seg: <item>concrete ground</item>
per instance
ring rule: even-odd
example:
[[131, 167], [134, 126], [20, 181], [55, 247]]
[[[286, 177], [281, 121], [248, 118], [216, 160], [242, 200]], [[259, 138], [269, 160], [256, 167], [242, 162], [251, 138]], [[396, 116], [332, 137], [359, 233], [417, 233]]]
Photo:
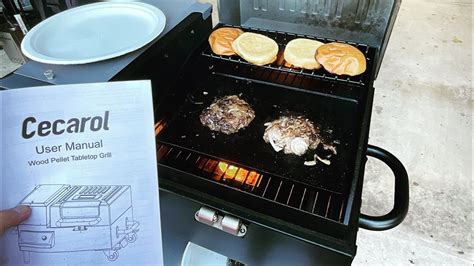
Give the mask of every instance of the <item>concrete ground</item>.
[[[472, 183], [472, 91], [473, 85], [472, 36], [473, 2], [468, 0], [404, 0], [377, 80], [370, 136], [370, 143], [384, 148], [395, 154], [405, 165], [410, 177], [410, 210], [404, 222], [393, 230], [383, 232], [359, 231], [358, 240], [358, 252], [353, 265], [408, 264], [424, 264], [474, 265], [474, 252], [472, 238], [474, 212], [472, 206], [473, 198]], [[369, 160], [366, 170], [362, 212], [374, 215], [386, 213], [391, 207], [393, 195], [393, 179], [388, 168], [378, 161]], [[6, 71], [7, 58], [0, 53], [1, 71]]]
[[[404, 222], [395, 229], [385, 232], [359, 231], [358, 242], [359, 249], [354, 264], [378, 264], [383, 263], [472, 265], [474, 261], [472, 237], [474, 212], [472, 206], [472, 91], [473, 85], [472, 36], [473, 2], [466, 0], [404, 0], [377, 81], [369, 143], [389, 149], [405, 164], [410, 177], [410, 210]], [[379, 214], [390, 209], [390, 202], [393, 197], [393, 181], [388, 169], [370, 159], [367, 169], [364, 187], [362, 212], [370, 214]]]

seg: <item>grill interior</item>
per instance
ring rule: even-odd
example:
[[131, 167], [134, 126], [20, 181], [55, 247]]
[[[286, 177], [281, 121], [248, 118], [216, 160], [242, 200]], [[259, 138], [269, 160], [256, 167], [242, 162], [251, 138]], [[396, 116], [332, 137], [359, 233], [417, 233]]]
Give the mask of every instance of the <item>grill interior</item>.
[[[362, 44], [350, 43], [366, 54], [368, 64], [366, 73], [355, 77], [339, 76], [331, 74], [322, 69], [312, 71], [293, 68], [285, 64], [283, 57], [284, 45], [294, 38], [305, 37], [328, 43], [336, 40], [250, 28], [241, 28], [245, 31], [261, 33], [276, 40], [279, 45], [279, 54], [275, 63], [263, 66], [255, 66], [236, 56], [220, 56], [213, 54], [207, 41], [199, 46], [172, 90], [173, 92], [158, 110], [156, 117], [159, 121], [156, 126], [159, 166], [164, 167], [161, 173], [172, 170], [169, 179], [173, 181], [209, 194], [222, 200], [234, 203], [273, 217], [317, 231], [322, 229], [326, 233], [343, 234], [340, 226], [348, 224], [351, 205], [350, 192], [355, 177], [356, 157], [358, 150], [364, 106], [367, 89], [371, 84], [375, 49]], [[264, 123], [287, 114], [302, 114], [319, 125], [324, 139], [336, 145], [338, 154], [332, 158], [329, 166], [320, 163], [311, 168], [302, 164], [315, 154], [308, 151], [306, 158], [275, 152], [263, 139]], [[218, 97], [237, 93], [252, 106], [257, 116], [247, 128], [229, 136], [211, 131], [200, 123], [198, 115]]]

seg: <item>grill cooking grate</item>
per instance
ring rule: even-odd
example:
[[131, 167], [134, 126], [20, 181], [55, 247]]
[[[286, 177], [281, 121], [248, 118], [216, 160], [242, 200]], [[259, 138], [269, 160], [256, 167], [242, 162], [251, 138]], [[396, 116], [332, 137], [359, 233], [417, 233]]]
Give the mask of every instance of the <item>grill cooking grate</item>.
[[[356, 47], [365, 54], [367, 62], [367, 71], [360, 75], [352, 77], [348, 76], [341, 76], [329, 73], [322, 68], [317, 70], [306, 70], [286, 65], [283, 55], [286, 45], [290, 41], [296, 38], [306, 38], [316, 40], [325, 43], [336, 42], [336, 40], [296, 34], [259, 29], [242, 27], [238, 27], [231, 25], [222, 25], [215, 28], [217, 28], [222, 26], [240, 28], [246, 32], [260, 33], [275, 40], [279, 46], [279, 51], [277, 59], [274, 63], [262, 66], [260, 67], [268, 70], [281, 72], [302, 77], [307, 77], [327, 80], [349, 84], [364, 86], [368, 84], [371, 79], [371, 72], [375, 51], [376, 50], [364, 44], [358, 44], [351, 42], [344, 42]], [[230, 56], [223, 56], [214, 54], [209, 46], [206, 42], [206, 47], [202, 53], [202, 55], [219, 61], [225, 61], [240, 64], [240, 65], [255, 66], [236, 55]]]
[[196, 153], [161, 144], [157, 144], [157, 158], [159, 163], [174, 167], [182, 170], [191, 172], [200, 176], [211, 182], [217, 183], [217, 185], [227, 186], [282, 205], [303, 211], [310, 214], [320, 216], [338, 222], [342, 222], [345, 209], [343, 198], [340, 194], [330, 192], [303, 185], [299, 183], [273, 176], [264, 175], [252, 170], [229, 164], [223, 161], [219, 161]]
[[[194, 93], [186, 95], [190, 99], [176, 111], [174, 117], [166, 120], [167, 126], [159, 135], [157, 139], [159, 143], [181, 148], [193, 152], [206, 155], [210, 158], [217, 158], [232, 163], [255, 169], [262, 173], [304, 183], [311, 186], [338, 193], [347, 195], [353, 171], [355, 144], [357, 138], [356, 127], [358, 105], [353, 101], [349, 101], [325, 97], [320, 95], [309, 95], [302, 91], [291, 91], [256, 82], [251, 82], [218, 75], [212, 75], [208, 76], [198, 75], [199, 80], [189, 77], [177, 88], [190, 88]], [[313, 167], [304, 166], [304, 161], [314, 159], [314, 153], [325, 154], [322, 150], [307, 153], [303, 156], [289, 155], [277, 152], [262, 139], [265, 129], [264, 124], [286, 114], [301, 114], [317, 124], [321, 131], [321, 136], [328, 143], [334, 143], [339, 154], [331, 159], [331, 165], [319, 164]], [[256, 116], [249, 126], [235, 134], [229, 135], [218, 132], [212, 132], [200, 122], [199, 116], [203, 109], [210, 105], [215, 98], [233, 94], [238, 95], [253, 107]]]

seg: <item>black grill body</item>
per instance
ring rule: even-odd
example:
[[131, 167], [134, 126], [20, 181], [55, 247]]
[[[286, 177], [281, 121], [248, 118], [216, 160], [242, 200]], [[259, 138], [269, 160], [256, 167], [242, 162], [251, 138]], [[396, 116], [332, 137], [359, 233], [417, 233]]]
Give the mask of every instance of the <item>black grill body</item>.
[[[159, 103], [155, 116], [156, 120], [158, 165], [161, 189], [179, 195], [205, 206], [216, 209], [223, 214], [231, 214], [242, 219], [249, 227], [248, 234], [252, 234], [252, 227], [264, 227], [283, 234], [288, 239], [302, 241], [319, 251], [321, 247], [339, 255], [346, 262], [351, 262], [356, 252], [355, 242], [359, 223], [363, 177], [374, 89], [373, 84], [376, 69], [375, 60], [378, 50], [365, 44], [351, 43], [365, 53], [368, 63], [368, 69], [363, 75], [349, 78], [333, 75], [322, 70], [310, 71], [286, 67], [282, 61], [282, 53], [287, 42], [298, 37], [311, 38], [326, 42], [334, 40], [255, 28], [243, 28], [244, 31], [258, 32], [276, 40], [280, 47], [279, 59], [273, 64], [264, 66], [254, 66], [235, 56], [217, 56], [210, 51], [207, 39], [212, 30], [210, 26], [203, 34], [201, 39], [175, 79], [170, 82], [168, 92], [155, 101]], [[328, 139], [337, 140], [338, 156], [330, 166], [320, 165], [313, 167], [304, 166], [300, 157], [275, 153], [270, 146], [263, 141], [263, 123], [289, 111], [304, 115], [315, 121], [328, 131]], [[199, 123], [199, 113], [217, 97], [230, 94], [240, 94], [256, 111], [256, 117], [249, 127], [231, 136], [213, 133]], [[238, 245], [249, 245], [246, 240], [237, 239], [231, 243]], [[404, 216], [405, 211], [402, 205], [394, 214]], [[220, 25], [216, 27], [227, 26], [238, 27], [234, 25]]]
[[187, 197], [161, 190], [160, 195], [162, 222], [162, 232], [164, 259], [164, 265], [181, 265], [181, 259], [186, 246], [189, 241], [247, 265], [348, 265], [352, 260], [350, 256], [344, 256], [325, 247], [321, 247], [305, 240], [299, 239], [264, 225], [255, 223], [250, 224], [249, 230], [246, 236], [242, 238], [237, 237], [200, 223], [192, 221], [194, 212], [204, 204], [200, 201], [191, 200]]

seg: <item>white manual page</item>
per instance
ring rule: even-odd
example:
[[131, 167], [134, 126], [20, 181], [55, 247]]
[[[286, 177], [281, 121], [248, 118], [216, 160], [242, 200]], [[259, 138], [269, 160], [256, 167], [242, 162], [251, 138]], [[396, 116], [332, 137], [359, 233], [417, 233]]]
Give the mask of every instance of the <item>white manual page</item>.
[[1, 209], [12, 208], [19, 204], [29, 205], [33, 212], [27, 221], [7, 231], [0, 238], [0, 265], [51, 265], [55, 264], [108, 265], [163, 265], [158, 187], [151, 85], [149, 81], [131, 81], [104, 83], [39, 87], [2, 91], [0, 95], [1, 152], [0, 201]]

